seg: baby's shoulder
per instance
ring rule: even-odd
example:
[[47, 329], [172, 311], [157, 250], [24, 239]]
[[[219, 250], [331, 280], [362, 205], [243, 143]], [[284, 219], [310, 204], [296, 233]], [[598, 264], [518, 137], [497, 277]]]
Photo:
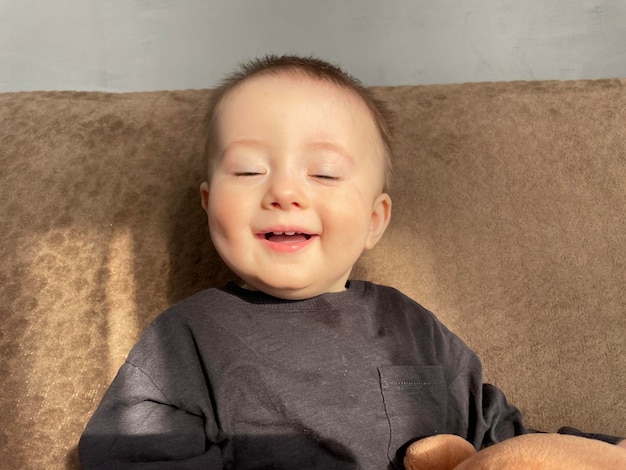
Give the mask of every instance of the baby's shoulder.
[[221, 312], [233, 307], [228, 305], [228, 297], [223, 290], [216, 288], [210, 288], [194, 294], [173, 304], [153, 319], [148, 328], [149, 329], [166, 329], [170, 331], [182, 328], [186, 329], [192, 326], [200, 320], [205, 323], [215, 317], [216, 312]]
[[373, 300], [376, 309], [380, 312], [391, 322], [396, 322], [404, 325], [412, 331], [436, 331], [442, 336], [456, 340], [456, 334], [450, 331], [446, 325], [441, 321], [437, 315], [413, 298], [393, 287], [371, 283], [368, 283], [366, 290], [370, 291], [369, 295]]
[[417, 301], [394, 287], [368, 282], [366, 284], [366, 290], [371, 301], [381, 308], [388, 310], [388, 311], [420, 317], [426, 320], [438, 322], [436, 315]]

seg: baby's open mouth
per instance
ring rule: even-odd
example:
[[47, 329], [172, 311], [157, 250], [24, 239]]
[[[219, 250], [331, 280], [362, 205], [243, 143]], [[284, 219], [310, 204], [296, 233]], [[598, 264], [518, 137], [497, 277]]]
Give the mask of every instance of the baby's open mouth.
[[304, 233], [294, 232], [269, 232], [265, 234], [265, 239], [277, 243], [289, 243], [300, 242], [305, 241], [310, 239], [312, 235]]

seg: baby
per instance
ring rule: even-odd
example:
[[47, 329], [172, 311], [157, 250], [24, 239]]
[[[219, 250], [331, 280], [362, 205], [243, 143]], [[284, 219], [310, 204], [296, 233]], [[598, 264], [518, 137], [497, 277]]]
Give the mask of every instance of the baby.
[[[427, 310], [392, 288], [348, 279], [358, 256], [378, 244], [390, 220], [392, 203], [386, 190], [390, 169], [390, 133], [387, 110], [357, 80], [322, 60], [288, 56], [271, 56], [247, 64], [215, 92], [207, 143], [208, 179], [200, 188], [212, 240], [223, 261], [243, 280], [241, 284], [203, 291], [169, 309], [152, 323], [129, 355], [82, 436], [79, 449], [84, 468], [256, 469], [358, 469], [401, 468], [406, 446], [419, 438], [444, 433], [460, 435], [478, 449], [527, 432], [519, 413], [496, 387], [482, 383], [481, 365], [476, 355]], [[612, 443], [618, 438], [600, 437]]]

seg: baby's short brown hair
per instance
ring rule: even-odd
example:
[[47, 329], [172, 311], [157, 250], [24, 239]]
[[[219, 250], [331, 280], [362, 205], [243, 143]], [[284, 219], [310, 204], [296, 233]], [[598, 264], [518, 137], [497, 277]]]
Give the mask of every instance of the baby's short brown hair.
[[216, 115], [218, 107], [222, 100], [228, 93], [246, 80], [255, 76], [267, 74], [298, 74], [329, 82], [357, 95], [369, 109], [379, 134], [384, 150], [384, 177], [385, 187], [389, 186], [391, 174], [392, 135], [392, 118], [391, 113], [385, 104], [374, 97], [370, 90], [363, 86], [359, 80], [347, 73], [337, 66], [317, 58], [288, 55], [267, 55], [261, 58], [255, 59], [241, 65], [239, 69], [225, 78], [218, 88], [214, 90], [211, 99], [208, 116], [209, 125], [205, 151], [208, 159], [212, 157], [214, 150], [213, 146], [217, 139]]

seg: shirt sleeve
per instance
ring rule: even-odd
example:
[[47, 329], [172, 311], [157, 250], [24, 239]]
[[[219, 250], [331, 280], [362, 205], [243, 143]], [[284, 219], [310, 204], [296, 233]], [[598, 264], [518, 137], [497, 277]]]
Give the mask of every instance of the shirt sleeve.
[[524, 425], [522, 416], [518, 409], [509, 404], [503, 392], [493, 385], [483, 383], [482, 366], [477, 356], [463, 344], [456, 349], [462, 352], [455, 355], [459, 371], [453, 381], [448, 385], [449, 403], [448, 415], [449, 419], [448, 428], [465, 438], [478, 450], [515, 436], [532, 432]]
[[127, 361], [122, 367], [87, 426], [79, 442], [79, 452], [81, 463], [84, 469], [114, 468], [139, 470], [162, 469], [222, 469], [221, 456], [218, 446], [207, 441], [204, 428], [204, 418], [174, 406], [168, 398], [145, 372]]
[[571, 435], [575, 436], [582, 437], [599, 440], [611, 444], [617, 444], [625, 438], [621, 437], [603, 434], [593, 433], [587, 433], [571, 427], [563, 427], [558, 430], [559, 434]]

